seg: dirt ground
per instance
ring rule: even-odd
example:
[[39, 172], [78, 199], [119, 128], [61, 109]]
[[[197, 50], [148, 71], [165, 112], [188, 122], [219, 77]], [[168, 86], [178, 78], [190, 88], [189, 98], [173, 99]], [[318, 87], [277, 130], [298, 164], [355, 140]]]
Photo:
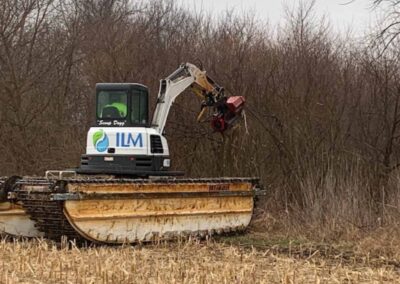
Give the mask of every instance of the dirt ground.
[[400, 262], [398, 256], [400, 249], [395, 242], [384, 245], [380, 244], [382, 233], [352, 242], [332, 244], [312, 242], [306, 240], [267, 236], [259, 233], [249, 233], [245, 235], [228, 236], [199, 241], [195, 240], [131, 246], [115, 246], [77, 247], [72, 244], [57, 244], [43, 240], [13, 240], [6, 238], [0, 242], [0, 283], [400, 283]]

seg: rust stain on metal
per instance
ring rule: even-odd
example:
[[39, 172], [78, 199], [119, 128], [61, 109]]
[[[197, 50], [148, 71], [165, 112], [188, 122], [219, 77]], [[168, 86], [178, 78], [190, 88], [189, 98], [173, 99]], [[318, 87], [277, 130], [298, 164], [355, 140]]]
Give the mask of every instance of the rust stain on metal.
[[152, 183], [146, 184], [115, 184], [111, 183], [97, 184], [68, 184], [67, 188], [69, 192], [101, 193], [112, 193], [135, 192], [205, 192], [226, 190], [233, 191], [251, 191], [253, 187], [251, 183], [247, 182], [238, 182], [236, 183], [227, 184], [215, 183], [201, 183], [169, 184]]
[[219, 198], [188, 198], [155, 199], [109, 200], [66, 201], [65, 207], [72, 219], [77, 218], [83, 218], [87, 219], [94, 218], [133, 218], [143, 216], [176, 215], [204, 214], [233, 213], [242, 211], [251, 212], [253, 207], [253, 197], [230, 197], [228, 198], [223, 197]]
[[[90, 240], [99, 241], [109, 243], [118, 243], [118, 240], [123, 240], [127, 242], [150, 241], [155, 238], [160, 239], [170, 239], [179, 236], [197, 234], [212, 234], [240, 230], [246, 227], [250, 221], [249, 213], [238, 213], [235, 215], [207, 215], [185, 216], [176, 217], [172, 216], [145, 217], [132, 220], [128, 223], [126, 219], [104, 220], [100, 219], [90, 220], [75, 220], [72, 225], [79, 234]], [[68, 220], [72, 221], [70, 216], [66, 215]]]
[[[252, 215], [254, 203], [253, 196], [239, 196], [240, 192], [250, 192], [254, 189], [250, 182], [238, 182], [234, 183], [152, 184], [69, 184], [67, 189], [71, 192], [94, 193], [155, 193], [160, 192], [171, 193], [171, 198], [157, 197], [146, 199], [133, 198], [129, 199], [75, 200], [65, 201], [64, 206], [65, 215], [75, 230], [86, 239], [110, 243], [126, 242], [147, 241], [157, 238], [162, 239], [180, 235], [197, 233], [211, 234], [217, 232], [233, 231], [242, 229], [248, 226]], [[198, 192], [238, 191], [238, 195], [230, 196], [204, 197], [194, 196], [182, 198], [172, 195], [181, 192]]]

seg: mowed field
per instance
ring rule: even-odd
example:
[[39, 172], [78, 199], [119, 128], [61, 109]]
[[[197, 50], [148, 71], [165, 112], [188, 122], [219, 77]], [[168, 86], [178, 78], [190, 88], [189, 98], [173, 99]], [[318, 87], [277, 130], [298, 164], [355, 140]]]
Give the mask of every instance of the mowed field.
[[264, 236], [250, 234], [242, 236], [234, 236], [202, 241], [190, 240], [174, 242], [131, 246], [113, 246], [77, 247], [72, 244], [62, 245], [43, 240], [32, 240], [18, 241], [2, 238], [0, 245], [0, 283], [400, 283], [400, 267], [393, 250], [384, 251], [368, 243], [370, 250], [363, 252], [362, 244], [356, 248], [349, 245], [334, 246], [281, 239], [272, 241]]

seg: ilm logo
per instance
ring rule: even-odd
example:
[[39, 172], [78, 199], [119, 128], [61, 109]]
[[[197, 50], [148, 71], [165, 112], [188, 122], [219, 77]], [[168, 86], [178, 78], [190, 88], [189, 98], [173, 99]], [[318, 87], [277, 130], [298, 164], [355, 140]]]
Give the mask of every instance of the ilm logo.
[[134, 134], [130, 133], [117, 132], [116, 135], [116, 147], [138, 147], [142, 148], [143, 146], [143, 142], [142, 133], [138, 133], [135, 138]]

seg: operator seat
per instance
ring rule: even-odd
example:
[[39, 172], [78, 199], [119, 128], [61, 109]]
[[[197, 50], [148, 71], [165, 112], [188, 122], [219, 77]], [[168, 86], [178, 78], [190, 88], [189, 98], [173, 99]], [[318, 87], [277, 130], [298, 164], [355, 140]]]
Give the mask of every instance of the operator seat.
[[103, 108], [102, 115], [103, 118], [120, 118], [122, 117], [121, 114], [117, 108], [113, 106], [107, 106]]

